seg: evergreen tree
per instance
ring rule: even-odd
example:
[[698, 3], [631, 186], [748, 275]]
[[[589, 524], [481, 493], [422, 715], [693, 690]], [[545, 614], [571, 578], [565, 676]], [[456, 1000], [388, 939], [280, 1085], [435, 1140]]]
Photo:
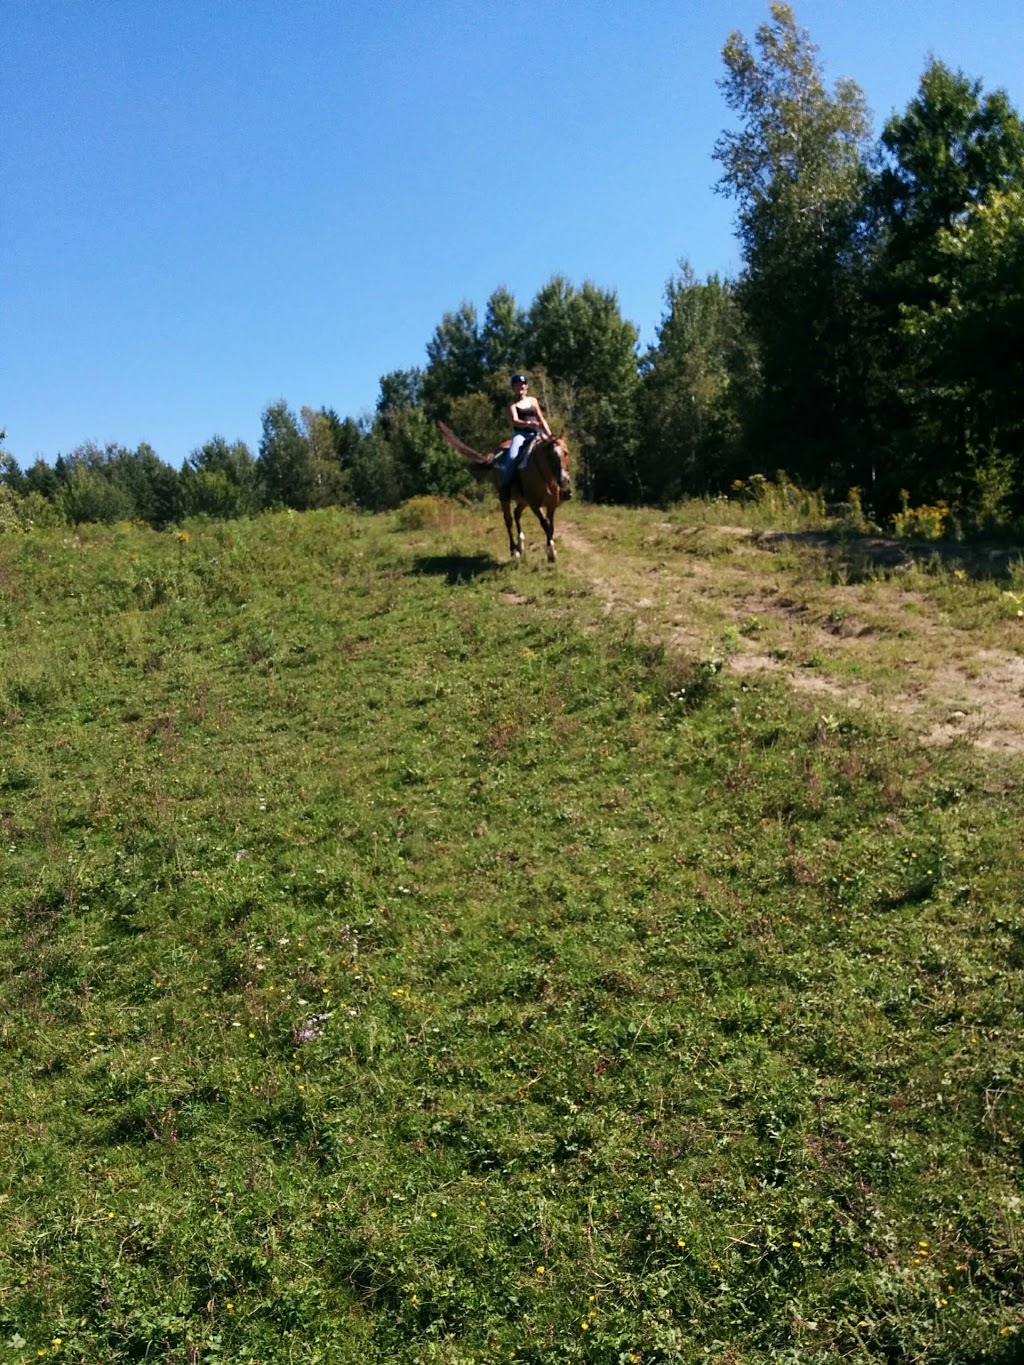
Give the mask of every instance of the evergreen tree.
[[129, 496], [133, 507], [132, 518], [146, 522], [159, 530], [180, 521], [184, 511], [181, 474], [176, 469], [162, 461], [148, 443], [142, 442], [134, 452], [118, 447], [109, 447], [103, 473]]
[[986, 344], [977, 323], [985, 315], [1002, 317], [987, 339], [995, 346], [1008, 319], [996, 286], [1014, 291], [1013, 278], [1000, 273], [987, 247], [997, 239], [1008, 247], [1015, 240], [1012, 226], [1024, 181], [1024, 127], [1003, 91], [983, 96], [981, 84], [933, 60], [923, 73], [917, 94], [903, 114], [893, 116], [883, 130], [878, 168], [870, 191], [872, 250], [870, 280], [873, 311], [863, 350], [876, 358], [869, 399], [876, 443], [886, 451], [891, 495], [901, 486], [912, 487], [923, 497], [943, 496], [954, 501], [964, 495], [995, 440], [993, 401], [998, 390], [984, 382], [988, 364], [1001, 365], [998, 352], [976, 357], [964, 344], [969, 330], [978, 345]]
[[60, 480], [56, 470], [42, 459], [37, 459], [23, 474], [23, 490], [26, 495], [35, 493], [52, 503], [56, 503], [60, 488]]

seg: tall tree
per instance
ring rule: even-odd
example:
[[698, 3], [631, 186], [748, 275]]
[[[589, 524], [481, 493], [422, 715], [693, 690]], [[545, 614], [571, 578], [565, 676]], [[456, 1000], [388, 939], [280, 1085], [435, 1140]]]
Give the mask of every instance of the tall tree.
[[186, 514], [201, 515], [222, 519], [251, 515], [259, 509], [260, 495], [255, 461], [246, 444], [240, 441], [231, 443], [218, 434], [192, 452], [186, 460], [182, 470], [182, 485]]
[[313, 474], [308, 440], [300, 429], [298, 420], [284, 400], [268, 405], [262, 416], [262, 431], [257, 466], [265, 502], [269, 505], [277, 504], [300, 509], [313, 505]]
[[929, 407], [947, 414], [949, 426], [961, 444], [954, 461], [939, 471], [938, 489], [981, 529], [989, 529], [1024, 510], [1024, 189], [992, 190], [986, 199], [971, 206], [949, 230], [940, 232], [936, 240], [937, 282], [948, 281], [948, 291], [921, 306], [904, 306], [902, 332], [921, 380], [925, 381]]
[[259, 510], [261, 498], [256, 463], [247, 445], [241, 441], [230, 443], [222, 436], [216, 435], [191, 453], [185, 462], [182, 472], [183, 489], [187, 513], [191, 515], [205, 515], [218, 518], [230, 518], [251, 515]]
[[666, 307], [654, 346], [649, 350], [642, 367], [640, 465], [646, 497], [666, 501], [719, 488], [746, 471], [740, 457], [743, 423], [757, 389], [756, 357], [733, 286], [714, 275], [699, 283], [689, 263], [683, 262], [679, 275], [668, 280], [665, 296]]
[[928, 301], [950, 285], [936, 266], [948, 265], [938, 234], [952, 230], [965, 212], [995, 191], [1024, 187], [1024, 126], [1003, 90], [983, 95], [981, 83], [933, 59], [921, 76], [918, 92], [903, 114], [892, 116], [881, 134], [882, 164], [872, 193], [880, 214], [888, 270], [898, 272], [908, 302], [912, 290]]
[[51, 502], [57, 502], [60, 486], [60, 479], [55, 469], [39, 457], [23, 472], [23, 490], [26, 495], [35, 493]]
[[[992, 294], [998, 264], [988, 247], [996, 241], [1013, 244], [1012, 224], [1024, 183], [1024, 126], [1002, 90], [983, 95], [981, 83], [932, 60], [922, 75], [917, 93], [904, 113], [892, 116], [882, 133], [879, 165], [871, 189], [873, 334], [865, 338], [865, 350], [878, 358], [870, 395], [876, 442], [886, 450], [895, 485], [912, 487], [923, 496], [958, 497], [989, 440], [989, 416], [973, 374], [970, 352], [953, 342], [999, 301]], [[1012, 277], [998, 276], [1013, 294]], [[980, 289], [976, 307], [969, 296], [971, 289]], [[963, 372], [952, 372], [956, 356]], [[995, 226], [1006, 223], [1008, 236]]]
[[784, 458], [805, 479], [842, 478], [848, 461], [851, 331], [860, 271], [855, 270], [868, 119], [862, 93], [854, 82], [842, 79], [827, 91], [808, 32], [797, 27], [790, 5], [772, 3], [771, 22], [757, 28], [754, 51], [739, 32], [731, 34], [722, 53], [727, 72], [720, 82], [728, 106], [739, 118], [740, 128], [722, 134], [713, 152], [723, 169], [718, 189], [738, 202], [738, 228], [744, 263], [739, 294], [760, 349], [764, 386], [757, 440], [769, 448], [773, 464]]
[[308, 488], [306, 506], [310, 508], [326, 507], [348, 501], [348, 476], [339, 463], [335, 441], [335, 427], [327, 413], [304, 406], [301, 411], [302, 427], [306, 440], [308, 455]]
[[348, 473], [365, 438], [365, 433], [360, 424], [350, 417], [341, 420], [333, 409], [327, 408], [321, 410], [321, 415], [327, 420], [331, 433], [335, 458], [339, 468], [344, 475]]
[[491, 295], [487, 302], [483, 327], [480, 334], [484, 370], [488, 373], [499, 371], [515, 371], [524, 364], [526, 323], [525, 314], [517, 306], [513, 296], [505, 287], [499, 287]]
[[180, 472], [160, 459], [148, 443], [142, 442], [134, 452], [119, 448], [108, 450], [105, 471], [110, 480], [128, 494], [134, 506], [133, 517], [160, 529], [179, 521], [184, 511]]
[[638, 384], [637, 328], [621, 316], [616, 294], [586, 281], [579, 290], [562, 276], [555, 276], [537, 294], [527, 316], [527, 360], [532, 370], [541, 365], [548, 379], [561, 390], [558, 401], [578, 446], [581, 468], [580, 484], [585, 494], [597, 500], [634, 501], [640, 493], [635, 461]]
[[451, 400], [480, 389], [484, 375], [484, 351], [475, 307], [465, 301], [456, 311], [444, 314], [426, 348], [428, 363], [423, 373], [421, 400], [432, 418], [444, 418], [448, 413]]
[[419, 368], [394, 370], [382, 376], [379, 382], [379, 393], [376, 410], [378, 414], [397, 409], [419, 405], [422, 391], [423, 373]]

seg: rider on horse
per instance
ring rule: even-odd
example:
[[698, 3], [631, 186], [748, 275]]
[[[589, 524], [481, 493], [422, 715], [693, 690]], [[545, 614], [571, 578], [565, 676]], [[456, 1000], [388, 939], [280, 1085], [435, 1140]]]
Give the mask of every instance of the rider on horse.
[[530, 446], [539, 434], [551, 437], [551, 430], [536, 398], [527, 395], [528, 381], [524, 374], [518, 373], [510, 377], [514, 398], [508, 409], [513, 427], [513, 435], [499, 489], [499, 497], [507, 501], [521, 459], [528, 455]]

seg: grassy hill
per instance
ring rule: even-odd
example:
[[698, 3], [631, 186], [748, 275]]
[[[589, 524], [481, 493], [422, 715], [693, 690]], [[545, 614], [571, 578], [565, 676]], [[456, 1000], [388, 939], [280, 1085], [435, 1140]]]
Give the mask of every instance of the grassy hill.
[[[330, 510], [162, 534], [125, 527], [0, 537], [0, 1032], [0, 1361], [406, 1362], [911, 1361], [948, 1365], [1021, 1360], [1024, 920], [1020, 902], [1020, 758], [959, 743], [926, 749], [883, 706], [808, 703], [781, 678], [737, 672], [726, 648], [670, 649], [607, 604], [618, 540], [630, 544], [630, 573], [653, 536], [653, 564], [707, 562], [692, 540], [668, 547], [664, 514], [574, 509], [576, 533], [604, 546], [600, 584], [570, 547], [554, 570], [535, 557], [507, 567], [496, 513], [422, 503], [376, 519]], [[1004, 585], [935, 568], [936, 593], [956, 594], [963, 630], [991, 631]], [[825, 594], [831, 580], [816, 548], [790, 545], [786, 571]]]

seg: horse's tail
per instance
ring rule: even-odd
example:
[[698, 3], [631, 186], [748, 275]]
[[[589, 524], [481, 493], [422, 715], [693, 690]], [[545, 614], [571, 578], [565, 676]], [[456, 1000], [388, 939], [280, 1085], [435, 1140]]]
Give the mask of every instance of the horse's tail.
[[480, 468], [493, 466], [495, 457], [493, 454], [485, 455], [468, 446], [450, 430], [444, 422], [438, 420], [438, 429], [443, 440], [453, 449], [457, 452], [467, 465]]

